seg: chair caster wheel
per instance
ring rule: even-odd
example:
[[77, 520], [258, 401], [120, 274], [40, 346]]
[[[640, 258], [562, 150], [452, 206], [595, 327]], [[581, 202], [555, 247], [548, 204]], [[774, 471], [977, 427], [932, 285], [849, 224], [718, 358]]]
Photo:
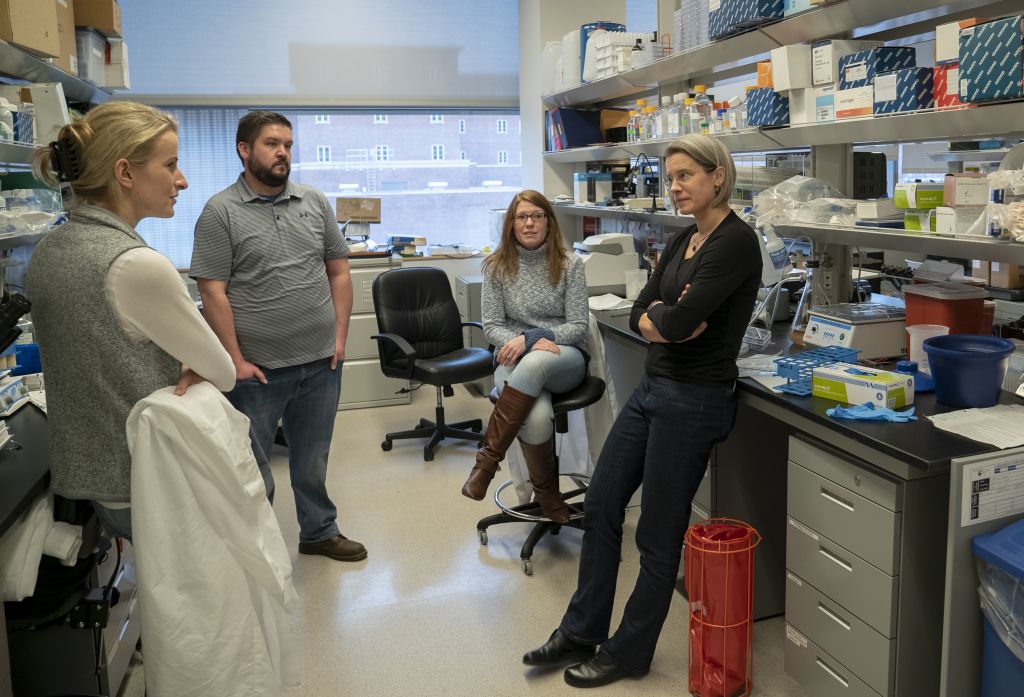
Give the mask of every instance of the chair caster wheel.
[[383, 451], [388, 451], [392, 450], [393, 443], [389, 438], [381, 442], [381, 447]]
[[528, 559], [522, 560], [523, 564], [523, 570], [524, 574], [528, 576], [532, 576], [533, 572], [532, 561]]
[[421, 418], [417, 424], [414, 428], [422, 428], [427, 427], [428, 423], [426, 419]]
[[488, 538], [487, 531], [478, 529], [477, 532], [479, 540], [482, 546], [486, 546], [488, 543]]
[[425, 448], [424, 450], [423, 457], [424, 461], [434, 461], [434, 453], [432, 449]]

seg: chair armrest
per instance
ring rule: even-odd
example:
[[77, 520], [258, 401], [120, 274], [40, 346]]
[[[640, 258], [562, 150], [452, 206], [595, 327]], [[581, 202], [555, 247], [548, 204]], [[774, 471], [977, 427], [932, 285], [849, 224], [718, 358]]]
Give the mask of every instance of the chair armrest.
[[374, 334], [370, 338], [375, 341], [385, 341], [394, 344], [407, 360], [407, 379], [411, 379], [412, 377], [416, 356], [416, 352], [409, 342], [399, 335], [391, 333]]
[[483, 327], [481, 322], [469, 321], [471, 322], [461, 322], [461, 327], [475, 327], [483, 331]]

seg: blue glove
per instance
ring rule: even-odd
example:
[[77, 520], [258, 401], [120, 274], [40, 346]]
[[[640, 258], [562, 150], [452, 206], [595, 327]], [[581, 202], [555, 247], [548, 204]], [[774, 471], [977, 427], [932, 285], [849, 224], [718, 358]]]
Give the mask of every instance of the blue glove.
[[914, 414], [915, 408], [911, 407], [901, 412], [897, 412], [890, 408], [878, 407], [869, 402], [860, 405], [852, 406], [846, 406], [838, 405], [827, 410], [826, 414], [832, 418], [879, 421], [888, 421], [898, 423], [904, 423], [918, 420]]

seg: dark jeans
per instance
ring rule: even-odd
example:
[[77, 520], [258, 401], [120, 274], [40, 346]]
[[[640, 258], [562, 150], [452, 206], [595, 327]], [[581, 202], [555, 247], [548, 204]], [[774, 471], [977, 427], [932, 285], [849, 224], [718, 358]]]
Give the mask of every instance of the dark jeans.
[[[637, 674], [649, 671], [657, 641], [671, 603], [693, 498], [705, 472], [712, 447], [727, 436], [735, 419], [736, 403], [733, 387], [693, 385], [646, 374], [619, 414], [601, 452], [585, 500], [584, 531], [577, 588], [559, 628], [567, 636], [583, 644], [601, 644], [601, 650], [623, 668]], [[642, 482], [641, 511], [635, 537], [640, 554], [640, 572], [617, 631], [608, 638], [618, 571], [626, 506]]]
[[253, 450], [266, 486], [268, 498], [273, 501], [275, 485], [269, 462], [269, 455], [275, 440], [280, 419], [288, 447], [290, 476], [300, 530], [300, 542], [319, 542], [338, 535], [337, 511], [326, 490], [327, 463], [340, 394], [342, 364], [332, 371], [328, 358], [299, 365], [273, 369], [261, 368], [268, 382], [265, 386], [254, 378], [238, 382], [226, 396], [233, 406], [249, 418]]

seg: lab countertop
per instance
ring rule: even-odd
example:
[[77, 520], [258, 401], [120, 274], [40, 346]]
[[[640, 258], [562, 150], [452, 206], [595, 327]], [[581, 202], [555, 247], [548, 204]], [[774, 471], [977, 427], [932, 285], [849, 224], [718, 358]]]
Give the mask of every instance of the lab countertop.
[[[749, 377], [738, 380], [738, 388], [744, 396], [763, 405], [785, 421], [788, 417], [804, 419], [819, 428], [830, 429], [836, 437], [861, 444], [907, 464], [920, 474], [938, 473], [949, 469], [951, 459], [996, 451], [994, 447], [940, 430], [924, 417], [959, 409], [938, 404], [933, 393], [920, 393], [916, 395], [914, 405], [918, 421], [903, 423], [877, 422], [833, 419], [825, 413], [836, 402], [818, 397], [800, 397], [772, 391]], [[594, 315], [603, 327], [644, 347], [648, 341], [629, 330], [628, 315], [613, 316], [609, 311], [595, 311]], [[789, 352], [790, 343], [783, 333], [774, 338], [766, 353]], [[1002, 391], [1000, 403], [1021, 403], [1022, 399]]]

